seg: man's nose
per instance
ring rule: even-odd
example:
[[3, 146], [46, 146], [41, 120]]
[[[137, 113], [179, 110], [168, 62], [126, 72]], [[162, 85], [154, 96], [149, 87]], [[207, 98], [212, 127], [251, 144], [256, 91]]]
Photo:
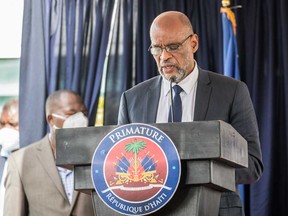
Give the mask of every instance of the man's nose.
[[160, 59], [165, 61], [166, 60], [172, 57], [171, 53], [167, 52], [168, 51], [164, 48], [163, 50], [162, 48], [162, 52], [160, 56]]

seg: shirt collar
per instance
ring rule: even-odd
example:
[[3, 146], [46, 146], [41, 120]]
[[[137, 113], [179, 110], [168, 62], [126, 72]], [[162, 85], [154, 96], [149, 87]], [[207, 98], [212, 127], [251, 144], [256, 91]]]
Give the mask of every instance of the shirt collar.
[[[193, 70], [185, 79], [181, 80], [178, 84], [183, 90], [186, 94], [190, 94], [190, 93], [192, 90], [198, 79], [199, 71], [198, 66], [196, 60], [195, 62], [195, 66]], [[162, 81], [164, 96], [167, 96], [170, 92], [170, 82], [167, 80], [163, 78]], [[172, 83], [172, 86], [176, 85], [176, 83]]]
[[72, 170], [69, 170], [62, 167], [56, 166], [59, 173], [60, 172], [68, 175], [69, 174], [73, 172]]

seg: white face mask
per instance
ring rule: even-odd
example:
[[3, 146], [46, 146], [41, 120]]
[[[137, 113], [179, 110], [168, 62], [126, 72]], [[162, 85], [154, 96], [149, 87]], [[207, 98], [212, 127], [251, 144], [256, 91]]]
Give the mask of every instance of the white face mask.
[[19, 131], [9, 128], [4, 128], [0, 130], [0, 145], [2, 146], [1, 153], [0, 153], [2, 157], [7, 157], [15, 150], [19, 149]]
[[[52, 113], [52, 115], [58, 118], [65, 120], [62, 128], [72, 128], [83, 127], [87, 127], [88, 125], [88, 119], [82, 112], [78, 112], [66, 118], [60, 115]], [[56, 129], [58, 129], [58, 127], [54, 125], [52, 126]]]

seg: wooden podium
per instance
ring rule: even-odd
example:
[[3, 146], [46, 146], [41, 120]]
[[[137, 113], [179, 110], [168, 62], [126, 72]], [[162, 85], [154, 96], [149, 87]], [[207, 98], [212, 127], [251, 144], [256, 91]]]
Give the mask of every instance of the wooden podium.
[[[200, 121], [198, 122], [166, 123], [160, 124], [149, 124], [159, 129], [169, 136], [176, 146], [180, 156], [182, 173], [178, 189], [170, 201], [164, 207], [149, 215], [182, 216], [216, 216], [218, 215], [221, 192], [236, 190], [235, 177], [235, 168], [248, 167], [248, 150], [246, 140], [230, 125], [222, 121]], [[91, 177], [91, 163], [93, 155], [97, 146], [104, 137], [110, 132], [120, 126], [105, 126], [101, 127], [96, 127], [65, 129], [59, 129], [56, 133], [56, 165], [74, 170], [74, 176], [75, 190], [91, 194], [93, 201], [95, 215], [100, 216], [116, 216], [123, 215], [107, 207], [98, 196], [94, 188]]]

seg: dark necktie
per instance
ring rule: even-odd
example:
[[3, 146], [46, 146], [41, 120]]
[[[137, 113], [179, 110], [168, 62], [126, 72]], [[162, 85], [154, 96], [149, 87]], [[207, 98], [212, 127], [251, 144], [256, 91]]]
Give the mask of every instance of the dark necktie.
[[[174, 118], [174, 122], [181, 122], [182, 118], [182, 103], [181, 99], [180, 94], [181, 93], [183, 89], [178, 85], [174, 85], [173, 88], [175, 94], [174, 95], [173, 102]], [[171, 112], [171, 108], [170, 106], [168, 122], [172, 122]]]

